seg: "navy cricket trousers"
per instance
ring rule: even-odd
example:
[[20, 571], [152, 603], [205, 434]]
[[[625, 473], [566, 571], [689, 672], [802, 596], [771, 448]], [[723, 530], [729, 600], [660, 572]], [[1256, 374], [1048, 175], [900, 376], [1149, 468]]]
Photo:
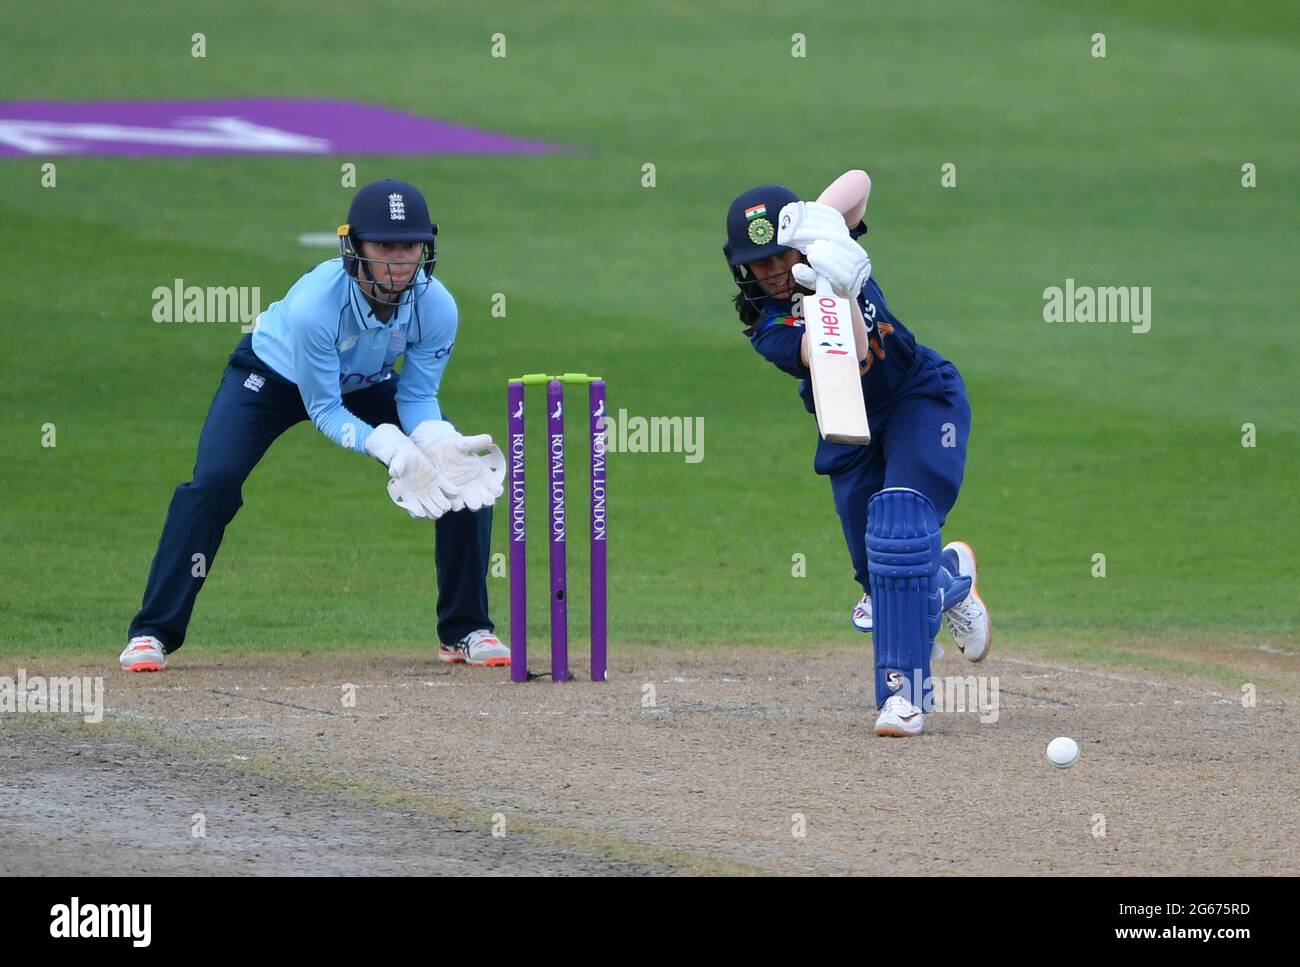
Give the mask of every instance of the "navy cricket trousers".
[[[154, 635], [169, 654], [182, 646], [197, 596], [213, 564], [225, 530], [242, 505], [242, 483], [276, 438], [307, 417], [297, 386], [271, 371], [252, 352], [245, 338], [227, 366], [201, 432], [192, 480], [176, 487], [149, 575], [141, 607], [130, 626], [129, 636]], [[475, 630], [494, 628], [488, 617], [487, 575], [492, 525], [491, 507], [476, 511], [449, 512], [434, 523], [439, 640], [452, 643]], [[346, 408], [370, 424], [399, 423], [395, 399], [399, 375], [395, 373], [389, 380], [345, 395]], [[377, 470], [373, 500], [382, 497], [382, 478]], [[195, 555], [203, 555], [204, 568], [195, 565]]]
[[850, 463], [829, 473], [833, 496], [857, 579], [865, 594], [870, 592], [865, 534], [869, 499], [885, 487], [907, 487], [924, 494], [933, 504], [941, 525], [955, 504], [964, 475], [972, 415], [963, 380], [953, 363], [936, 358], [936, 372], [924, 390], [893, 401], [870, 415], [872, 443], [859, 449]]

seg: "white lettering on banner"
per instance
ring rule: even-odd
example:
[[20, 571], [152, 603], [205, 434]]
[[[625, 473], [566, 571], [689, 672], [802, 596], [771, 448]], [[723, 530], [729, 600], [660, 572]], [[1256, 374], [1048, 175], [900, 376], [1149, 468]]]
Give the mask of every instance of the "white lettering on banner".
[[105, 123], [66, 122], [0, 118], [0, 142], [30, 154], [46, 154], [74, 148], [78, 142], [92, 141], [164, 145], [193, 148], [326, 154], [332, 147], [328, 140], [260, 125], [235, 117], [195, 117], [178, 119], [177, 123], [188, 127], [161, 128]]

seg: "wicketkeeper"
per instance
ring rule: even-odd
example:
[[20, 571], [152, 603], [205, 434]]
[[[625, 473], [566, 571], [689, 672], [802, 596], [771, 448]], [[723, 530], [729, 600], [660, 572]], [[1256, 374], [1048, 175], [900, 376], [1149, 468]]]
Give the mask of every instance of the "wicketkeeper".
[[755, 351], [799, 382], [799, 394], [807, 411], [815, 412], [800, 296], [814, 292], [820, 275], [841, 299], [857, 300], [867, 327], [869, 351], [858, 363], [872, 438], [866, 447], [818, 439], [814, 471], [828, 477], [861, 594], [851, 619], [857, 630], [872, 633], [876, 675], [877, 736], [920, 735], [930, 692], [930, 659], [943, 653], [934, 642], [942, 614], [965, 658], [978, 662], [986, 655], [990, 640], [989, 616], [975, 588], [976, 562], [970, 546], [959, 541], [940, 547], [939, 528], [956, 501], [963, 476], [971, 416], [963, 380], [953, 364], [919, 342], [889, 310], [858, 237], [866, 232], [865, 222], [851, 231], [840, 211], [811, 201], [785, 217], [781, 210], [800, 201], [790, 189], [768, 184], [741, 194], [729, 207], [724, 252], [739, 291], [734, 305]]
[[[493, 501], [502, 494], [504, 461], [488, 435], [464, 437], [444, 418], [437, 392], [457, 336], [457, 308], [450, 294], [434, 276], [437, 231], [421, 193], [411, 185], [391, 179], [364, 186], [354, 198], [340, 236], [340, 257], [323, 262], [296, 282], [282, 300], [268, 307], [231, 355], [200, 435], [192, 480], [175, 488], [140, 609], [131, 624], [120, 664], [128, 671], [163, 671], [169, 656], [183, 645], [194, 604], [216, 557], [225, 529], [242, 505], [241, 484], [277, 437], [307, 418], [335, 444], [376, 459], [387, 468], [389, 496], [414, 518], [434, 519], [439, 655], [444, 662], [509, 666], [509, 650], [497, 639], [488, 612], [487, 584]], [[393, 365], [405, 356], [400, 376]]]

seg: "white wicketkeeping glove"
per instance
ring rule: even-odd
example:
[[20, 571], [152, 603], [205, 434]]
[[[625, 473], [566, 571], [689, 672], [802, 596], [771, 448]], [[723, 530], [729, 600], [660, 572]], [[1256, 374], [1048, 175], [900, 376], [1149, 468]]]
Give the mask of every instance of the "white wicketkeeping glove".
[[502, 495], [505, 470], [504, 456], [487, 433], [465, 438], [445, 421], [426, 421], [416, 426], [410, 437], [434, 466], [458, 491], [452, 498], [451, 509], [455, 511], [466, 509], [476, 511], [491, 505]]
[[777, 240], [778, 244], [806, 253], [809, 245], [818, 240], [846, 243], [852, 240], [843, 215], [832, 207], [821, 203], [796, 201], [783, 206], [780, 213]]
[[792, 275], [800, 285], [815, 291], [818, 276], [826, 279], [837, 296], [847, 299], [856, 299], [871, 273], [871, 264], [868, 254], [854, 241], [850, 238], [846, 247], [834, 241], [821, 240], [810, 242], [806, 254], [807, 264], [796, 264], [791, 269]]
[[414, 518], [436, 519], [451, 508], [451, 497], [446, 493], [435, 468], [415, 444], [394, 424], [382, 424], [374, 428], [365, 443], [365, 451], [379, 460], [389, 469], [390, 478], [387, 489], [391, 499]]

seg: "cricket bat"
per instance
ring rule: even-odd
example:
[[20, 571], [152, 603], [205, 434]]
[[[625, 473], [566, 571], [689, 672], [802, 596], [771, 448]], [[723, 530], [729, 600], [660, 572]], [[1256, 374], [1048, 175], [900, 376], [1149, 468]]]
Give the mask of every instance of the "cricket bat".
[[869, 444], [871, 439], [861, 382], [849, 300], [838, 297], [825, 280], [819, 278], [816, 294], [802, 297], [803, 318], [809, 337], [809, 364], [817, 420], [821, 436], [829, 442], [862, 445]]
[[[802, 298], [803, 317], [809, 339], [808, 354], [815, 408], [820, 434], [829, 442], [867, 446], [871, 438], [861, 381], [854, 329], [856, 305], [836, 295], [824, 279], [819, 279], [816, 293]], [[855, 227], [864, 215], [871, 180], [864, 171], [854, 170], [842, 175], [818, 197], [818, 201], [842, 212], [850, 228]]]

